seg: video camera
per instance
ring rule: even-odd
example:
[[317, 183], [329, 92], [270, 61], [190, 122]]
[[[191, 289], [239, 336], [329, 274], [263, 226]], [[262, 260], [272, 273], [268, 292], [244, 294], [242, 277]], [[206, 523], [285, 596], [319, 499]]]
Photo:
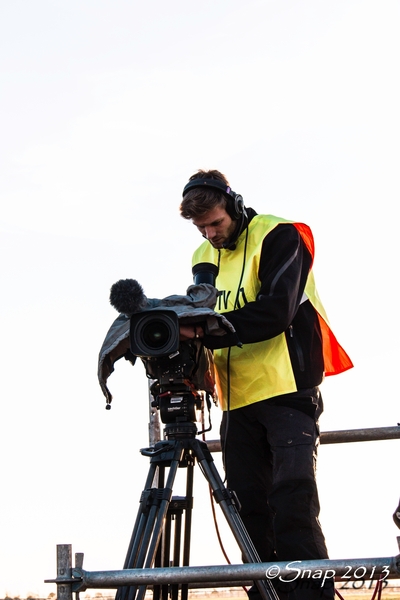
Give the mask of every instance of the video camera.
[[115, 362], [124, 357], [134, 365], [139, 356], [145, 366], [147, 377], [152, 380], [150, 391], [154, 399], [152, 405], [160, 410], [161, 420], [169, 426], [178, 428], [185, 423], [195, 431], [196, 411], [204, 406], [204, 397], [210, 408], [212, 399], [216, 400], [214, 363], [212, 351], [204, 346], [202, 340], [197, 338], [187, 341], [180, 341], [180, 325], [200, 326], [208, 336], [217, 339], [235, 331], [231, 323], [223, 316], [214, 311], [218, 293], [210, 279], [213, 265], [204, 264], [195, 278], [195, 284], [188, 287], [186, 295], [174, 295], [161, 299], [147, 299], [138, 281], [132, 279], [120, 280], [113, 285], [110, 291], [110, 303], [120, 314], [110, 327], [99, 353], [98, 374], [99, 383], [107, 401], [106, 410], [111, 408], [112, 395], [106, 383], [114, 368]]

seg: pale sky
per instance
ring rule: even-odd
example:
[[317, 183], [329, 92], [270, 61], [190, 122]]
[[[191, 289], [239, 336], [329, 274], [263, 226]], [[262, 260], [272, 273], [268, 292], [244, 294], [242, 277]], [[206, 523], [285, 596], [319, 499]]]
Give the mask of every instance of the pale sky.
[[[337, 337], [353, 359], [355, 369], [322, 383], [325, 411], [321, 421], [321, 431], [393, 426], [400, 421], [397, 381], [400, 359], [397, 328], [398, 288], [397, 205], [399, 198], [399, 45], [400, 8], [397, 1], [343, 0], [246, 0], [52, 1], [0, 0], [1, 131], [0, 135], [2, 292], [1, 327], [2, 398], [0, 548], [0, 595], [50, 594], [56, 587], [42, 581], [56, 576], [56, 544], [71, 543], [74, 552], [84, 552], [86, 570], [121, 569], [149, 463], [138, 451], [148, 443], [147, 381], [143, 367], [121, 361], [109, 381], [114, 398], [112, 411], [104, 411], [105, 401], [97, 382], [97, 355], [108, 329], [117, 314], [108, 301], [110, 286], [120, 278], [137, 278], [150, 298], [184, 293], [191, 282], [191, 253], [202, 240], [194, 227], [178, 215], [183, 185], [198, 168], [217, 168], [226, 174], [232, 186], [256, 210], [306, 222], [313, 228], [316, 244], [315, 271], [318, 287]], [[399, 498], [399, 440], [320, 447], [318, 474], [322, 523], [332, 559], [395, 556], [397, 530], [391, 518]], [[224, 564], [214, 532], [203, 478], [199, 470], [196, 477], [192, 564]], [[232, 562], [240, 562], [239, 553], [227, 534], [226, 543]], [[218, 437], [219, 411], [213, 407], [211, 440]]]

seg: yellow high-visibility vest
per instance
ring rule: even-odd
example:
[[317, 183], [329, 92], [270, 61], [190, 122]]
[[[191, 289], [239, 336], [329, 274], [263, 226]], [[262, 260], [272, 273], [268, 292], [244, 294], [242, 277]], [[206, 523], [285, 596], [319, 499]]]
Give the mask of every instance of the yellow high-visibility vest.
[[[228, 368], [229, 370], [229, 408], [234, 409], [279, 395], [293, 392], [297, 390], [285, 334], [283, 332], [272, 339], [249, 344], [244, 344], [242, 348], [234, 347], [215, 350], [216, 379], [219, 401], [223, 409], [227, 410], [228, 390]], [[193, 265], [206, 262], [216, 265], [220, 270], [215, 284], [219, 292], [218, 302], [215, 310], [222, 313], [239, 308], [248, 302], [255, 301], [262, 285], [258, 277], [262, 243], [265, 237], [280, 223], [291, 223], [296, 227], [313, 259], [314, 256], [314, 244], [311, 230], [307, 225], [286, 220], [270, 215], [256, 215], [249, 223], [247, 234], [245, 230], [238, 239], [234, 251], [223, 249], [218, 251], [206, 240], [193, 254]], [[317, 312], [322, 335], [322, 343], [325, 375], [333, 375], [345, 371], [353, 366], [349, 357], [337, 341], [331, 329], [324, 309], [317, 293], [313, 274], [311, 269], [305, 287], [305, 295]], [[242, 274], [245, 251], [245, 267]]]

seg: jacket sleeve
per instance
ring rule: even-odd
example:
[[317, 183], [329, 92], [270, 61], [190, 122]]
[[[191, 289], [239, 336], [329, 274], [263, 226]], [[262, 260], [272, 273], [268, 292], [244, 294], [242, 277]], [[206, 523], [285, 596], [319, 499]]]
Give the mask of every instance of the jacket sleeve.
[[[260, 281], [260, 289], [255, 301], [249, 302], [239, 309], [222, 313], [234, 326], [241, 343], [252, 343], [270, 339], [284, 332], [292, 322], [302, 298], [308, 274], [312, 263], [312, 259], [296, 227], [291, 224], [280, 224], [266, 236], [262, 246], [258, 276]], [[226, 345], [210, 346], [205, 338], [205, 344], [209, 347], [226, 347]]]

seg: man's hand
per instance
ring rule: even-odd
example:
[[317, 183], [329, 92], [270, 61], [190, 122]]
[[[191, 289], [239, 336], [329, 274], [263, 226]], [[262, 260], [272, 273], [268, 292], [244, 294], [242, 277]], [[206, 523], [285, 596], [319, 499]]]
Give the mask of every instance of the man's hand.
[[180, 341], [188, 341], [194, 339], [203, 338], [204, 334], [202, 327], [194, 325], [180, 325]]

